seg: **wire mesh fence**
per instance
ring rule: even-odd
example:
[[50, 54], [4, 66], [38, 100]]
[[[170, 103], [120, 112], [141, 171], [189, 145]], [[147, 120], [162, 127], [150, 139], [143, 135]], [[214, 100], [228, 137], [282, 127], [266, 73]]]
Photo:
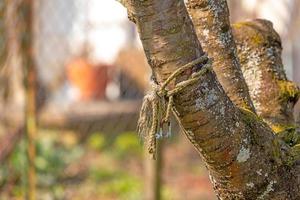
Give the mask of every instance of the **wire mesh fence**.
[[[125, 10], [115, 2], [111, 3], [99, 3], [95, 1], [86, 2], [77, 0], [78, 1], [39, 1], [35, 2], [32, 15], [34, 20], [32, 25], [33, 33], [33, 49], [35, 65], [37, 69], [38, 83], [37, 106], [42, 110], [46, 108], [57, 110], [61, 112], [66, 111], [73, 104], [80, 104], [80, 106], [72, 106], [72, 110], [77, 108], [80, 115], [82, 105], [88, 105], [90, 114], [96, 117], [93, 108], [100, 110], [98, 102], [102, 102], [100, 107], [107, 108], [111, 102], [119, 106], [115, 113], [129, 112], [130, 106], [126, 108], [127, 104], [134, 103], [136, 106], [143, 95], [149, 75], [149, 71], [145, 70], [146, 62], [141, 49], [137, 42], [134, 26], [127, 19]], [[24, 104], [24, 97], [22, 66], [20, 59], [21, 50], [20, 41], [23, 33], [20, 29], [22, 21], [19, 13], [21, 1], [2, 3], [2, 9], [6, 4], [7, 10], [1, 24], [2, 35], [1, 42], [1, 55], [9, 54], [1, 60], [6, 62], [2, 70], [2, 80], [6, 79], [7, 87], [10, 92], [7, 102], [18, 105], [21, 109]], [[130, 68], [127, 60], [133, 52], [138, 57], [131, 59]], [[110, 13], [110, 9], [115, 11], [116, 17]], [[5, 43], [9, 43], [9, 49], [5, 50]], [[123, 105], [117, 103], [127, 102]], [[10, 37], [6, 40], [4, 36]], [[137, 112], [133, 108], [132, 112]], [[6, 26], [7, 31], [3, 30]], [[3, 91], [5, 87], [1, 87]]]

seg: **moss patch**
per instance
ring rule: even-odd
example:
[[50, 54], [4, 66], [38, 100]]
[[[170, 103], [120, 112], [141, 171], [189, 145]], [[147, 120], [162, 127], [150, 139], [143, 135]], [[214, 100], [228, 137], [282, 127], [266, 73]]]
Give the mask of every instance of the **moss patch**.
[[244, 28], [242, 27], [247, 26], [251, 24], [248, 22], [239, 22], [234, 24], [233, 23], [232, 27], [237, 29]]
[[280, 97], [282, 101], [286, 101], [293, 100], [295, 102], [297, 101], [300, 95], [300, 91], [298, 86], [293, 82], [284, 80], [279, 80], [278, 83], [280, 91]]
[[239, 108], [241, 112], [243, 115], [242, 120], [243, 118], [243, 120], [246, 124], [251, 125], [253, 122], [258, 121], [263, 121], [263, 119], [261, 118], [253, 112], [247, 108], [243, 107], [241, 107]]

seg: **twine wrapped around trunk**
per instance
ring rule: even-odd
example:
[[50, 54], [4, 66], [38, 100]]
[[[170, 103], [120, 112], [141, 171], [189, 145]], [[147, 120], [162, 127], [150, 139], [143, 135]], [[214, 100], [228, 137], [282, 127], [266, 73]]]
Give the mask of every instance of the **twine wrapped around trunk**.
[[[185, 65], [179, 68], [168, 77], [168, 78], [161, 86], [153, 81], [151, 82], [152, 86], [152, 89], [149, 94], [145, 95], [142, 105], [138, 122], [137, 131], [140, 137], [144, 139], [147, 143], [148, 152], [152, 155], [153, 159], [155, 159], [156, 153], [156, 140], [165, 137], [171, 137], [171, 123], [170, 118], [171, 110], [175, 116], [175, 114], [173, 111], [173, 99], [176, 94], [181, 91], [188, 86], [198, 81], [200, 77], [208, 71], [212, 69], [212, 64], [206, 53], [200, 57]], [[198, 68], [191, 75], [187, 80], [177, 83], [172, 90], [168, 91], [166, 88], [171, 81], [178, 77], [182, 73], [189, 69], [195, 69], [194, 67]], [[167, 133], [164, 132], [164, 125], [167, 124]]]

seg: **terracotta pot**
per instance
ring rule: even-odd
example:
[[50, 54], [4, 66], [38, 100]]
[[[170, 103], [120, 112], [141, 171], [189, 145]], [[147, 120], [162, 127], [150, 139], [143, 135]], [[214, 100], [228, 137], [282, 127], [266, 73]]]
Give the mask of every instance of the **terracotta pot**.
[[108, 66], [100, 64], [96, 66], [91, 64], [87, 59], [81, 58], [76, 58], [66, 65], [66, 69], [67, 77], [72, 86], [73, 86], [79, 90], [81, 100], [87, 100], [100, 99], [105, 97], [105, 91], [108, 81]]

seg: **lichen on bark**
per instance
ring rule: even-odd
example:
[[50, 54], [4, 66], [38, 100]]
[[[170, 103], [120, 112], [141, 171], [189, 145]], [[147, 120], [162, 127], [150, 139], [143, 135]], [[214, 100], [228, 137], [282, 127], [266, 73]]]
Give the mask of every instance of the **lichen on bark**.
[[289, 124], [294, 124], [293, 112], [293, 108], [299, 97], [300, 93], [299, 88], [292, 82], [288, 81], [284, 70], [281, 58], [281, 53], [282, 49], [280, 37], [273, 28], [271, 22], [259, 19], [252, 21], [244, 22], [235, 24], [232, 26], [235, 40], [238, 48], [238, 53], [243, 73], [249, 89], [251, 97], [257, 112], [271, 127], [274, 126], [274, 130], [280, 126], [285, 126]]
[[[229, 77], [242, 78], [241, 73], [236, 74], [237, 67], [230, 68], [234, 74], [224, 73], [228, 86], [236, 88], [232, 96], [227, 88], [219, 82], [215, 72], [211, 71], [206, 73], [194, 84], [187, 87], [174, 97], [174, 105], [173, 109], [180, 125], [188, 138], [202, 157], [209, 171], [212, 182], [217, 195], [221, 199], [300, 199], [299, 188], [300, 176], [296, 173], [298, 169], [295, 162], [286, 162], [290, 156], [290, 147], [280, 140], [266, 123], [254, 113], [249, 98], [245, 96], [245, 90], [241, 91], [235, 81], [230, 82]], [[202, 55], [203, 51], [195, 33], [193, 25], [189, 17], [183, 1], [177, 0], [148, 0], [144, 1], [126, 0], [124, 3], [132, 20], [136, 23], [147, 59], [159, 84], [163, 83], [174, 70]], [[175, 82], [179, 82], [188, 78], [192, 71], [186, 71]], [[223, 12], [224, 6], [219, 7], [209, 6], [205, 9], [212, 10], [217, 9], [217, 12]], [[223, 45], [228, 43], [228, 36], [219, 40]], [[216, 4], [223, 1], [202, 1], [197, 1]], [[204, 3], [198, 4], [199, 9], [208, 5]], [[204, 35], [209, 36], [211, 31], [204, 31]], [[249, 102], [248, 106], [243, 106], [244, 102]], [[174, 31], [174, 27], [182, 27]], [[222, 35], [217, 28], [216, 33]], [[199, 40], [205, 43], [205, 38]], [[233, 62], [231, 56], [228, 61]], [[201, 64], [195, 68], [201, 68]], [[236, 92], [240, 94], [235, 97]]]
[[226, 0], [189, 0], [187, 4], [188, 10], [194, 24], [198, 39], [200, 40], [203, 48], [214, 61], [213, 66], [218, 79], [229, 97], [236, 105], [246, 108], [255, 112], [248, 90], [248, 88], [243, 76], [238, 58], [236, 46], [230, 26], [229, 17], [229, 12]]

